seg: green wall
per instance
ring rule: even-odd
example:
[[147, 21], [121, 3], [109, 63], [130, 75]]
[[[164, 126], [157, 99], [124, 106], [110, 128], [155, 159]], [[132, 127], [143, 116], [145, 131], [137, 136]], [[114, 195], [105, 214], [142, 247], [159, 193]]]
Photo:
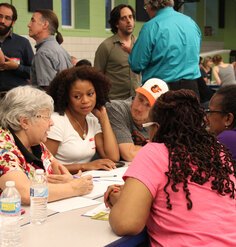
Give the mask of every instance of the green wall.
[[[112, 34], [111, 32], [105, 28], [105, 0], [74, 0], [76, 8], [75, 19], [75, 29], [61, 29], [63, 36], [86, 37], [106, 37]], [[236, 49], [236, 1], [232, 0], [226, 0], [225, 13], [225, 29], [218, 29], [216, 34], [210, 37], [204, 37], [204, 0], [200, 0], [197, 4], [197, 22], [200, 27], [203, 34], [203, 41], [213, 41], [224, 42], [224, 49]], [[28, 30], [27, 26], [33, 13], [28, 13], [28, 0], [5, 0], [0, 2], [6, 2], [11, 3], [17, 8], [18, 14], [18, 19], [14, 27], [14, 32], [24, 35], [28, 35]], [[53, 4], [54, 10], [57, 14], [61, 21], [61, 0], [53, 0]], [[115, 5], [122, 3], [129, 4], [135, 8], [136, 0], [115, 0]], [[136, 25], [134, 34], [137, 36], [141, 27], [143, 23], [141, 22], [136, 22]]]

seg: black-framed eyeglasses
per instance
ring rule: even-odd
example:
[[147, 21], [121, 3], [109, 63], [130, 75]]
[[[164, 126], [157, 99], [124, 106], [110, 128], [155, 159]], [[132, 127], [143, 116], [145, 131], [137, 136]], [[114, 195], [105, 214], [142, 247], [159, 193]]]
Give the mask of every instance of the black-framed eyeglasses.
[[226, 114], [229, 112], [218, 110], [216, 110], [204, 109], [205, 113], [208, 114], [215, 113]]

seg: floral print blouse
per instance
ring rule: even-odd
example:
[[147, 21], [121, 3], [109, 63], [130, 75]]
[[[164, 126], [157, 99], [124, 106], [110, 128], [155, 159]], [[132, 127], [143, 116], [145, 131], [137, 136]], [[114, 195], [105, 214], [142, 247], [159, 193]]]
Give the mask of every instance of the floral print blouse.
[[[0, 177], [10, 171], [22, 171], [26, 174], [29, 179], [33, 178], [35, 170], [38, 168], [44, 168], [47, 174], [52, 174], [51, 162], [54, 158], [53, 156], [42, 142], [38, 147], [40, 151], [41, 156], [39, 159], [32, 154], [27, 151], [19, 140], [21, 148], [17, 145], [13, 135], [9, 130], [6, 130], [0, 127]], [[27, 162], [27, 158], [25, 157], [20, 149], [24, 149], [24, 152], [28, 152], [31, 157], [31, 162]], [[36, 163], [40, 163], [41, 162], [43, 167], [39, 167]], [[39, 162], [34, 163], [34, 159]], [[0, 192], [1, 195], [1, 189]]]

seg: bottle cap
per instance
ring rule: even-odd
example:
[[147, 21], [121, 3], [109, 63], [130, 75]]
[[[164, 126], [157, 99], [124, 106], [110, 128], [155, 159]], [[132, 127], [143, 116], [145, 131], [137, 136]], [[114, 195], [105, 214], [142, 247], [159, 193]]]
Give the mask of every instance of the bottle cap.
[[15, 181], [7, 181], [5, 185], [7, 186], [5, 187], [14, 187], [15, 185]]
[[43, 175], [44, 174], [44, 170], [42, 169], [36, 169], [35, 173], [38, 175]]

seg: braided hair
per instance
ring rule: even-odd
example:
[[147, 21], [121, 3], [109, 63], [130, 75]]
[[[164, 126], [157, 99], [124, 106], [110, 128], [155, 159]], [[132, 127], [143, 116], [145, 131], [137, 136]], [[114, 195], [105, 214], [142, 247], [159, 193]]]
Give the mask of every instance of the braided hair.
[[169, 159], [168, 170], [165, 174], [168, 179], [163, 191], [166, 193], [167, 209], [172, 209], [170, 193], [167, 191], [171, 189], [174, 192], [179, 192], [177, 185], [182, 184], [187, 203], [187, 209], [191, 209], [193, 204], [191, 197], [191, 192], [188, 187], [189, 181], [197, 184], [202, 185], [209, 181], [211, 184], [211, 189], [224, 196], [228, 193], [232, 199], [235, 195], [235, 185], [231, 178], [232, 174], [236, 177], [235, 164], [231, 156], [223, 145], [218, 142], [215, 137], [208, 133], [206, 129], [205, 111], [200, 106], [198, 100], [194, 92], [190, 90], [183, 89], [176, 91], [169, 91], [158, 98], [153, 107], [151, 113], [152, 121], [159, 123], [160, 127], [152, 139], [153, 142], [164, 143], [169, 151]]

